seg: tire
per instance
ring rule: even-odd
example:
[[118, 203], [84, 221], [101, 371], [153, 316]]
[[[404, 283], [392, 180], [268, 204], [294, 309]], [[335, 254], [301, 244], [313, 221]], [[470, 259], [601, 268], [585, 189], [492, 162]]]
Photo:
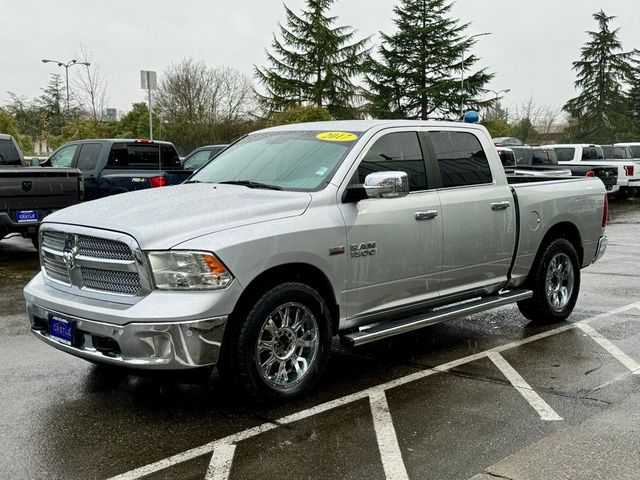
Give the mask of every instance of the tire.
[[527, 287], [533, 291], [533, 298], [518, 302], [518, 307], [523, 316], [535, 323], [552, 323], [562, 321], [569, 317], [574, 308], [579, 294], [580, 282], [580, 266], [577, 253], [573, 245], [568, 240], [560, 238], [553, 241], [544, 247], [542, 254], [537, 257], [527, 281]]
[[325, 302], [318, 292], [305, 284], [296, 282], [287, 282], [270, 289], [261, 295], [246, 313], [240, 312], [231, 316], [224, 340], [218, 369], [222, 378], [240, 393], [255, 401], [277, 401], [288, 400], [304, 395], [316, 385], [326, 368], [332, 341], [330, 314]]

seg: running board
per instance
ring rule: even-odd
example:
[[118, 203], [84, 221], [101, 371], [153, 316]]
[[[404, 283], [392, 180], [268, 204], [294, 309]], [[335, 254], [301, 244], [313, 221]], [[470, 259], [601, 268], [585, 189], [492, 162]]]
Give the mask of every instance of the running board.
[[429, 313], [414, 316], [399, 320], [377, 324], [368, 329], [345, 335], [342, 339], [347, 346], [355, 347], [400, 334], [412, 331], [437, 323], [471, 315], [505, 305], [531, 298], [534, 293], [530, 290], [513, 290], [500, 295], [488, 297], [465, 303], [442, 308]]

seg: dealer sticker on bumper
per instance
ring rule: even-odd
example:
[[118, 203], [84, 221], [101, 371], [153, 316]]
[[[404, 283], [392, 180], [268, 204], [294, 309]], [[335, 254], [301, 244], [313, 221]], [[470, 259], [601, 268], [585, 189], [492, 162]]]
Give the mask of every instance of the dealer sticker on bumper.
[[18, 223], [22, 223], [37, 222], [38, 220], [38, 212], [36, 211], [18, 211], [16, 214], [16, 220]]

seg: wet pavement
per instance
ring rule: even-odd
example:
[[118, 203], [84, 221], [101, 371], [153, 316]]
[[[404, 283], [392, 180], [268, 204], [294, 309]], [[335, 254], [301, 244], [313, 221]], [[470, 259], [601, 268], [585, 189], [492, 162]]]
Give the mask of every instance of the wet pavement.
[[176, 379], [140, 377], [93, 365], [46, 346], [28, 333], [21, 289], [38, 270], [37, 255], [29, 241], [17, 237], [0, 241], [0, 473], [0, 479], [103, 479], [108, 477], [163, 479], [264, 479], [288, 477], [299, 479], [467, 479], [638, 478], [640, 442], [640, 375], [631, 373], [640, 361], [640, 307], [639, 263], [640, 201], [612, 203], [609, 250], [600, 262], [583, 271], [581, 295], [570, 322], [547, 326], [530, 326], [513, 305], [348, 351], [336, 343], [327, 376], [315, 393], [301, 401], [277, 407], [254, 407], [228, 394], [215, 376], [203, 384], [178, 383]]

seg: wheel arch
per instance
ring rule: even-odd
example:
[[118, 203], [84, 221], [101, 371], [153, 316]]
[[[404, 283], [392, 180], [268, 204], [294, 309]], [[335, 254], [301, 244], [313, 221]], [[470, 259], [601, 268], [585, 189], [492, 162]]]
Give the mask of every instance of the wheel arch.
[[582, 266], [584, 257], [584, 251], [582, 237], [578, 228], [574, 223], [567, 221], [563, 221], [553, 225], [548, 229], [540, 243], [536, 256], [535, 263], [543, 253], [545, 248], [552, 242], [557, 239], [567, 239], [574, 247], [578, 255], [580, 266]]
[[331, 329], [333, 334], [337, 334], [340, 315], [340, 311], [332, 285], [327, 276], [322, 270], [315, 266], [307, 263], [287, 263], [272, 267], [259, 274], [247, 285], [236, 303], [232, 316], [236, 316], [255, 303], [261, 294], [279, 284], [294, 281], [298, 281], [305, 284], [318, 291], [328, 307], [331, 320]]

